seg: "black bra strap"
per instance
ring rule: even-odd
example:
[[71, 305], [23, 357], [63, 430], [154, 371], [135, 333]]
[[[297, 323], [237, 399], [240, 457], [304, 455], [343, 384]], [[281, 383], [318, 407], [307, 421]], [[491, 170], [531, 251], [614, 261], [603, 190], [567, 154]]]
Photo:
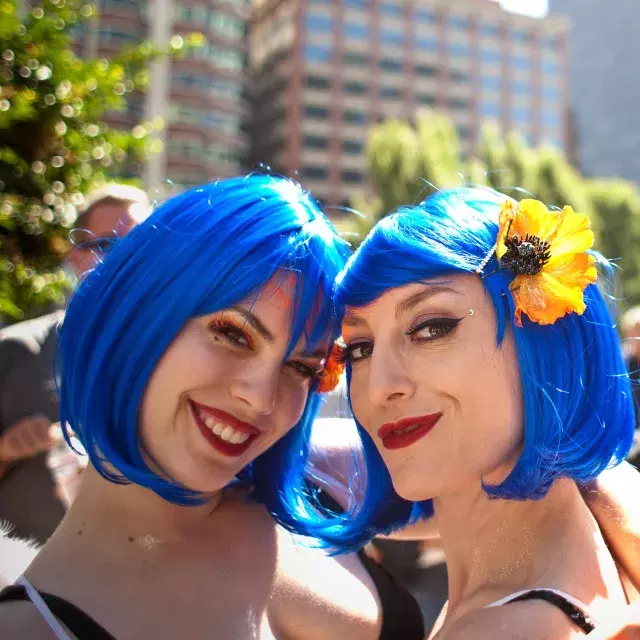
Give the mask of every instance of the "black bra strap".
[[[42, 598], [53, 614], [60, 621], [80, 640], [115, 640], [115, 638], [83, 611], [68, 601], [54, 595], [39, 592]], [[30, 601], [24, 587], [19, 585], [11, 585], [0, 591], [0, 602], [17, 601]]]
[[582, 610], [561, 595], [553, 591], [544, 589], [536, 589], [528, 592], [514, 598], [507, 603], [529, 600], [544, 600], [555, 606], [568, 616], [579, 629], [587, 633], [589, 633], [595, 629], [595, 622]]

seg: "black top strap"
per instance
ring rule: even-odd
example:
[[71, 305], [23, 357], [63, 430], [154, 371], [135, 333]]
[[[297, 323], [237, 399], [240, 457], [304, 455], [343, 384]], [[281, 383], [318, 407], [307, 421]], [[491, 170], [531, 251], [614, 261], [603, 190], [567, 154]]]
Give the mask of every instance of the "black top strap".
[[[382, 613], [382, 625], [379, 640], [423, 640], [425, 634], [424, 621], [419, 604], [409, 591], [400, 584], [396, 580], [386, 569], [366, 554], [361, 548], [357, 555], [376, 587], [381, 605]], [[319, 504], [324, 508], [335, 513], [343, 513], [344, 509], [333, 497], [317, 486], [314, 490]], [[312, 489], [311, 481], [308, 488]]]
[[506, 604], [514, 602], [530, 600], [544, 600], [555, 606], [568, 616], [578, 628], [588, 634], [596, 628], [594, 620], [584, 611], [560, 594], [554, 591], [545, 589], [538, 589], [529, 591], [510, 600]]
[[[83, 611], [63, 598], [43, 592], [38, 592], [55, 617], [59, 620], [80, 640], [116, 640], [115, 638]], [[12, 601], [30, 601], [24, 587], [19, 585], [11, 585], [0, 591], [0, 603]]]

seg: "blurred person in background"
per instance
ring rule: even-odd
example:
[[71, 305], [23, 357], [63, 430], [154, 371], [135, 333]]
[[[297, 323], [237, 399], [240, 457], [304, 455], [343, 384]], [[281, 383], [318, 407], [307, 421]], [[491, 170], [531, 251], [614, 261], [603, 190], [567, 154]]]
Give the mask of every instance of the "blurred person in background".
[[638, 416], [638, 410], [640, 406], [640, 306], [634, 306], [624, 313], [621, 319], [620, 327], [623, 340], [623, 350], [632, 385], [634, 395], [636, 416], [636, 429], [634, 439], [634, 444], [628, 458], [631, 463], [640, 468], [640, 434]]
[[[59, 407], [54, 368], [54, 358], [57, 340], [57, 328], [64, 316], [64, 309], [16, 324], [0, 330], [0, 520], [11, 527], [13, 535], [44, 544], [62, 519], [71, 496], [57, 488], [47, 463], [47, 455], [54, 447], [66, 447], [57, 423]], [[110, 184], [89, 194], [75, 224], [71, 250], [64, 265], [77, 281], [99, 261], [115, 238], [126, 234], [149, 213], [149, 199], [142, 190], [126, 185]]]

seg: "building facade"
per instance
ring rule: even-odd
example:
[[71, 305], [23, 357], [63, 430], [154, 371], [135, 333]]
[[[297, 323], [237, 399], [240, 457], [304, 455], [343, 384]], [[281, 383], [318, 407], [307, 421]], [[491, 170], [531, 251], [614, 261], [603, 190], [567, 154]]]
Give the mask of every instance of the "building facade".
[[182, 0], [176, 3], [169, 0], [97, 0], [98, 19], [89, 24], [79, 41], [81, 55], [109, 58], [122, 48], [150, 39], [165, 47], [171, 36], [196, 32], [202, 33], [206, 39], [205, 46], [193, 50], [180, 59], [164, 59], [154, 64], [148, 94], [129, 94], [127, 112], [109, 114], [109, 121], [116, 126], [132, 127], [141, 121], [158, 117], [164, 120], [165, 128], [157, 134], [163, 142], [163, 151], [152, 156], [145, 170], [144, 178], [148, 189], [166, 191], [166, 186], [172, 183], [178, 188], [199, 184], [217, 177], [223, 177], [240, 173], [247, 150], [247, 138], [242, 126], [248, 112], [243, 95], [246, 50], [246, 25], [250, 8], [248, 0]]
[[496, 120], [504, 131], [518, 130], [531, 145], [550, 144], [565, 150], [568, 144], [567, 107], [566, 20], [559, 17], [537, 19], [509, 13], [489, 0], [254, 0], [249, 36], [248, 72], [251, 107], [251, 162], [262, 163], [279, 172], [295, 176], [319, 198], [332, 205], [344, 204], [355, 191], [369, 190], [364, 148], [369, 127], [386, 118], [412, 119], [420, 107], [431, 107], [450, 114], [457, 127], [463, 151], [469, 154], [477, 144], [483, 121]]
[[612, 0], [605, 5], [597, 0], [549, 0], [549, 11], [568, 16], [570, 27], [570, 76], [571, 94], [570, 99], [575, 137], [575, 153], [579, 166], [585, 174], [598, 177], [622, 177], [640, 184], [640, 157], [637, 151], [640, 144], [640, 127], [638, 123], [638, 105], [640, 101], [640, 84], [638, 80], [638, 61], [640, 57], [640, 39], [637, 35], [640, 24], [640, 6], [636, 0]]

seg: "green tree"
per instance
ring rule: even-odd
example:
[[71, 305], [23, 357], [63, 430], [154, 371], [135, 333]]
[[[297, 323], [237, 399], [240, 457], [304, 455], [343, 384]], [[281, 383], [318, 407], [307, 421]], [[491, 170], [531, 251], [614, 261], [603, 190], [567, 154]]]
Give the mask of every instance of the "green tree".
[[[105, 112], [126, 109], [126, 95], [135, 90], [143, 90], [148, 82], [147, 63], [163, 51], [147, 42], [124, 51], [115, 59], [79, 59], [73, 52], [73, 39], [79, 24], [93, 16], [93, 8], [79, 0], [43, 0], [42, 5], [32, 7], [21, 0], [1, 0], [0, 5], [0, 318], [6, 322], [36, 315], [52, 303], [61, 302], [68, 284], [61, 266], [69, 247], [67, 238], [85, 194], [126, 167], [135, 175], [139, 170], [137, 163], [151, 150], [150, 134], [163, 123], [141, 123], [130, 131], [111, 129], [103, 120]], [[184, 39], [175, 36], [166, 51], [174, 54], [185, 47]], [[193, 35], [186, 44], [197, 45], [202, 36]]]
[[349, 217], [339, 223], [345, 233], [356, 239], [364, 236], [377, 220], [403, 205], [409, 205], [421, 200], [436, 188], [461, 184], [461, 168], [460, 145], [455, 127], [449, 118], [430, 110], [423, 110], [416, 114], [415, 127], [406, 121], [394, 119], [385, 121], [371, 131], [366, 149], [366, 156], [376, 190], [375, 197], [354, 196], [352, 204], [364, 217]]
[[588, 182], [588, 193], [591, 200], [593, 210], [597, 212], [600, 223], [597, 244], [597, 248], [608, 258], [614, 261], [620, 268], [620, 278], [625, 306], [640, 303], [640, 213], [640, 194], [636, 186], [626, 181], [613, 179], [595, 179]]

